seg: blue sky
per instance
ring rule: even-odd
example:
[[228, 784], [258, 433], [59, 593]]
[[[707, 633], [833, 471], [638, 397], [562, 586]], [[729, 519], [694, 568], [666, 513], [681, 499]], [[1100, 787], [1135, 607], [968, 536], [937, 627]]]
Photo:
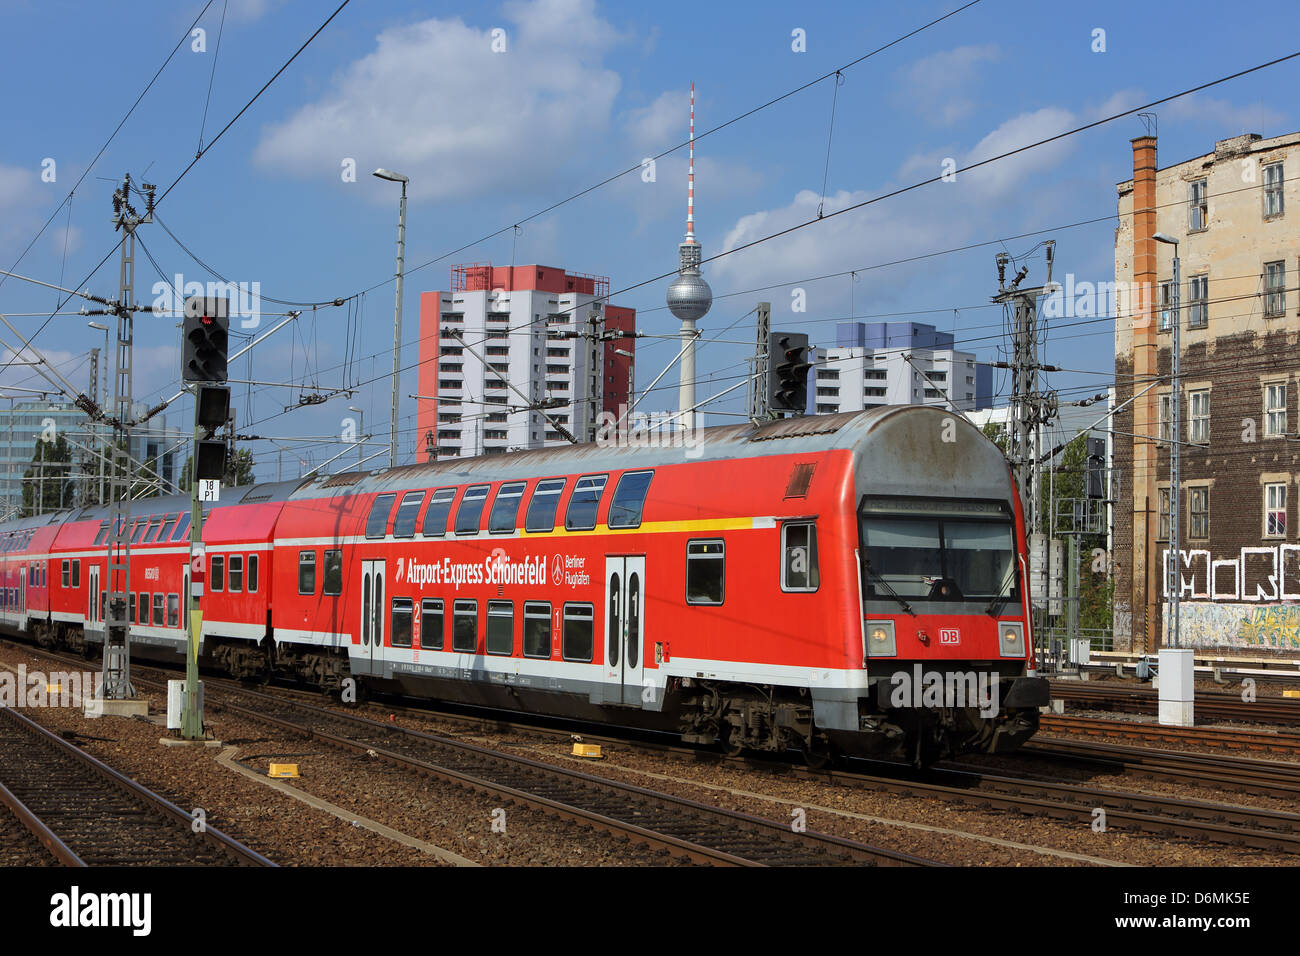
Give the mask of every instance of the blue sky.
[[[367, 429], [380, 430], [391, 408], [392, 282], [397, 187], [369, 176], [380, 165], [411, 175], [407, 260], [411, 269], [505, 227], [499, 236], [407, 274], [404, 341], [415, 342], [419, 291], [446, 288], [455, 262], [540, 263], [609, 276], [615, 292], [673, 269], [685, 223], [685, 150], [659, 160], [652, 183], [633, 173], [510, 231], [511, 224], [685, 139], [689, 82], [697, 83], [697, 129], [704, 132], [955, 9], [960, 3], [617, 3], [575, 0], [471, 4], [353, 1], [179, 183], [158, 209], [161, 220], [196, 255], [234, 282], [259, 282], [263, 296], [304, 302], [342, 298], [379, 285], [351, 308], [316, 310], [257, 348], [231, 376], [329, 387], [360, 384], [358, 394], [284, 414], [305, 389], [235, 387], [241, 429], [272, 436], [336, 436], [351, 404], [366, 410]], [[1297, 11], [1275, 6], [1268, 27], [1229, 4], [1051, 3], [986, 0], [846, 70], [836, 96], [828, 79], [697, 143], [697, 229], [707, 257], [816, 215], [819, 202], [829, 212], [938, 174], [946, 157], [964, 164], [1295, 51]], [[167, 188], [211, 139], [319, 25], [338, 3], [214, 0], [203, 17], [206, 51], [184, 44], [65, 207], [59, 205], [204, 3], [0, 0], [0, 83], [8, 92], [0, 158], [0, 267], [10, 268], [52, 212], [60, 211], [15, 270], [58, 285], [77, 284], [113, 247], [111, 194], [124, 172]], [[816, 344], [833, 344], [836, 320], [886, 315], [932, 322], [987, 360], [1001, 357], [1001, 310], [989, 307], [998, 244], [881, 269], [885, 262], [1044, 229], [1044, 235], [1004, 244], [1042, 282], [1041, 238], [1057, 239], [1057, 271], [1093, 282], [1113, 279], [1113, 220], [1075, 229], [1061, 226], [1115, 213], [1115, 183], [1131, 176], [1130, 140], [1145, 128], [1133, 116], [985, 168], [835, 217], [705, 266], [717, 299], [703, 330], [701, 397], [737, 382], [753, 333], [751, 307], [771, 300], [773, 327], [807, 330]], [[1299, 59], [1158, 108], [1161, 166], [1212, 150], [1215, 140], [1248, 131], [1271, 136], [1294, 130]], [[56, 293], [11, 278], [0, 284], [0, 312], [46, 314], [11, 319], [73, 382], [85, 382], [87, 351], [104, 340], [77, 315], [46, 319]], [[1101, 321], [1052, 333], [1046, 360], [1079, 371], [1052, 376], [1066, 399], [1104, 389], [1113, 368], [1112, 324]], [[136, 396], [153, 401], [177, 390], [175, 320], [139, 317]], [[167, 278], [212, 279], [157, 223], [139, 233]], [[644, 332], [676, 330], [663, 302], [666, 279], [613, 297], [638, 309]], [[646, 386], [676, 352], [664, 339], [638, 342], [638, 386]], [[116, 255], [85, 284], [99, 294], [116, 294]], [[147, 303], [160, 276], [141, 252], [136, 297]], [[403, 458], [415, 455], [414, 402], [403, 398]], [[275, 448], [256, 443], [259, 478], [275, 478]], [[4, 385], [38, 386], [30, 367], [0, 372]], [[675, 387], [647, 397], [641, 409], [672, 407]], [[305, 445], [301, 457], [318, 462], [342, 448]], [[791, 312], [793, 288], [805, 290], [807, 312]], [[283, 307], [263, 300], [263, 330]], [[805, 31], [806, 51], [792, 51], [793, 30]], [[505, 52], [491, 51], [495, 29], [505, 30]], [[742, 411], [743, 391], [716, 407]], [[405, 373], [402, 396], [415, 392], [415, 370]], [[827, 167], [827, 143], [833, 95], [836, 118]], [[170, 420], [180, 427], [191, 414], [178, 404]], [[41, 180], [47, 159], [54, 160], [55, 182]], [[343, 179], [345, 161], [355, 160], [355, 182]], [[811, 277], [851, 270], [859, 274], [817, 281]]]

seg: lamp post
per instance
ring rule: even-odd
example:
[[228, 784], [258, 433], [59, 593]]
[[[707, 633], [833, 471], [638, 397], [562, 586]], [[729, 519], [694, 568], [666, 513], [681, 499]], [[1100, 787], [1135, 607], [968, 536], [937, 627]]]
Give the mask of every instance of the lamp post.
[[372, 173], [376, 178], [401, 183], [396, 266], [396, 288], [392, 398], [393, 405], [390, 428], [390, 468], [396, 466], [397, 450], [397, 427], [400, 394], [399, 389], [404, 267], [405, 227], [408, 177], [384, 168], [379, 168]]
[[362, 466], [363, 447], [362, 440], [364, 437], [364, 411], [349, 405], [348, 410], [355, 412], [360, 416], [360, 423], [358, 435], [358, 469], [360, 470]]
[[1159, 651], [1159, 723], [1190, 726], [1194, 723], [1194, 658], [1192, 650], [1180, 648], [1180, 591], [1179, 566], [1181, 559], [1181, 419], [1182, 397], [1180, 333], [1180, 269], [1179, 240], [1158, 231], [1153, 237], [1156, 242], [1173, 245], [1172, 284], [1170, 435], [1170, 538], [1164, 577], [1169, 597], [1167, 629], [1168, 640]]

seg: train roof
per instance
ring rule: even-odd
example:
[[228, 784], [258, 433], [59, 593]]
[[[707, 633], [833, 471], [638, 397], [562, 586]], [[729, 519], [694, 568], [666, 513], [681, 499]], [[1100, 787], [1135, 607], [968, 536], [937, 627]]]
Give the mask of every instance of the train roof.
[[536, 478], [549, 476], [608, 472], [695, 462], [803, 454], [820, 454], [841, 449], [866, 454], [880, 426], [886, 423], [917, 429], [941, 419], [956, 419], [966, 430], [980, 431], [961, 415], [932, 406], [898, 405], [845, 413], [789, 418], [759, 424], [747, 423], [702, 429], [696, 447], [653, 445], [613, 446], [597, 443], [584, 443], [372, 470], [345, 472], [302, 482], [290, 496], [292, 501], [430, 488], [435, 486]]

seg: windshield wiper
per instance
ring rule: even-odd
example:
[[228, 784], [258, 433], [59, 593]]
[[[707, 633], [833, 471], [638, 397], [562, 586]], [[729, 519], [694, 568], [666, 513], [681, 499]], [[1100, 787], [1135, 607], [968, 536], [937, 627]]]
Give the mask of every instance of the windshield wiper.
[[869, 562], [864, 562], [865, 569], [869, 577], [874, 577], [884, 589], [885, 593], [895, 601], [910, 615], [916, 616], [916, 613], [908, 602], [895, 592], [892, 587], [879, 572], [875, 571], [871, 566]]
[[998, 594], [991, 600], [985, 609], [985, 613], [996, 617], [1001, 611], [1002, 606], [1010, 599], [1010, 593], [1005, 593], [1015, 574], [1016, 566], [1013, 560], [1005, 577], [998, 590]]

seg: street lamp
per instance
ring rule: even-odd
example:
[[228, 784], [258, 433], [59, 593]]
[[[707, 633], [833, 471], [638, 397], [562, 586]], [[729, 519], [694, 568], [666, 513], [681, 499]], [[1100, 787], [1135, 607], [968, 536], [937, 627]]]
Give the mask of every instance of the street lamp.
[[1190, 726], [1194, 723], [1194, 667], [1193, 650], [1180, 648], [1180, 593], [1179, 566], [1181, 558], [1180, 516], [1181, 512], [1181, 418], [1182, 396], [1181, 365], [1180, 269], [1179, 240], [1158, 231], [1152, 236], [1155, 241], [1173, 246], [1172, 281], [1171, 391], [1170, 446], [1170, 519], [1169, 564], [1165, 571], [1165, 581], [1170, 593], [1169, 605], [1168, 642], [1159, 652], [1159, 723]]
[[360, 423], [358, 437], [358, 469], [360, 470], [362, 466], [363, 445], [361, 439], [364, 438], [364, 414], [363, 410], [357, 408], [349, 405], [348, 410], [355, 412], [360, 416]]
[[396, 288], [392, 398], [393, 405], [390, 428], [390, 468], [396, 466], [397, 450], [397, 425], [400, 394], [399, 387], [404, 266], [405, 227], [408, 177], [384, 168], [374, 170], [373, 175], [378, 178], [401, 184], [396, 265]]

